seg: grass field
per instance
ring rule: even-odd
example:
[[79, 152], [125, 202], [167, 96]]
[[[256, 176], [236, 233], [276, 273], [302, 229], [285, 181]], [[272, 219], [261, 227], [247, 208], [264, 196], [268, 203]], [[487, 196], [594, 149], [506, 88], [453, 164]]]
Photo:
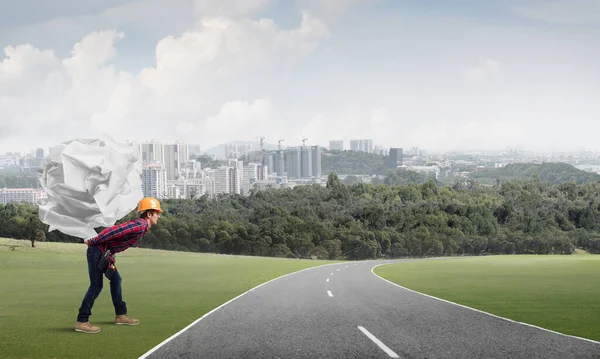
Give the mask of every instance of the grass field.
[[600, 341], [600, 313], [598, 301], [600, 297], [600, 256], [589, 255], [551, 256], [499, 256], [438, 260], [413, 261], [381, 266], [374, 269], [376, 274], [401, 286], [423, 293], [481, 310], [510, 319], [535, 325], [562, 333]]
[[171, 252], [133, 248], [118, 255], [117, 264], [123, 279], [123, 294], [131, 316], [140, 320], [142, 325], [130, 327], [113, 325], [114, 311], [110, 297], [109, 282], [105, 279], [105, 285], [92, 310], [91, 322], [103, 329], [99, 334], [78, 333], [74, 330], [78, 309], [89, 284], [85, 255], [86, 247], [82, 244], [36, 243], [37, 248], [31, 248], [30, 242], [5, 239], [0, 239], [0, 358], [136, 358], [206, 313], [242, 293], [264, 282], [291, 272], [333, 262], [268, 258], [240, 257], [179, 252]]

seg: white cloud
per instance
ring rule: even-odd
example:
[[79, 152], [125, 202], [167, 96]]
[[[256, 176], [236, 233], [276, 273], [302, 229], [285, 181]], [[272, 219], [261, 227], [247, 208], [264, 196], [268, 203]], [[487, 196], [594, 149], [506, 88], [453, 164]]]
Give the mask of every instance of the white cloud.
[[157, 64], [156, 69], [148, 69], [148, 72], [188, 73], [194, 71], [200, 70], [205, 64], [212, 63], [211, 70], [215, 69], [220, 73], [235, 69], [243, 69], [247, 66], [257, 66], [266, 64], [276, 57], [291, 55], [306, 55], [315, 49], [320, 39], [329, 35], [326, 26], [318, 20], [311, 17], [309, 13], [304, 13], [300, 27], [292, 30], [280, 30], [272, 19], [249, 20], [251, 19], [235, 20], [227, 18], [212, 18], [203, 20], [197, 29], [185, 33], [179, 37], [170, 36], [160, 41], [157, 47]]
[[[174, 9], [160, 5], [160, 0], [140, 0], [96, 14], [54, 21], [67, 24], [65, 39], [87, 30], [62, 51], [53, 46], [35, 46], [12, 40], [0, 58], [0, 152], [43, 146], [73, 138], [99, 137], [105, 131], [119, 141], [157, 138], [165, 142], [179, 139], [204, 146], [265, 135], [269, 144], [285, 138], [285, 145], [299, 145], [304, 135], [310, 144], [326, 145], [332, 139], [374, 138], [376, 145], [438, 149], [484, 147], [523, 143], [527, 146], [597, 144], [593, 134], [600, 130], [597, 119], [600, 114], [597, 64], [600, 60], [594, 28], [572, 26], [565, 32], [562, 26], [520, 27], [498, 21], [488, 26], [431, 13], [389, 12], [381, 19], [382, 6], [370, 14], [370, 0], [340, 0], [332, 2], [296, 0], [302, 12], [286, 1], [285, 6], [298, 13], [280, 15], [273, 1], [246, 2], [237, 0], [227, 2], [180, 0]], [[140, 38], [153, 22], [159, 24], [161, 37]], [[135, 62], [139, 55], [145, 65], [124, 70], [123, 61]], [[33, 39], [46, 34], [34, 26], [28, 35]], [[352, 21], [334, 23], [333, 19], [346, 13]], [[137, 54], [154, 51], [149, 59]], [[149, 14], [139, 11], [147, 5]], [[185, 23], [185, 29], [173, 30]]]
[[177, 125], [176, 129], [180, 137], [185, 137], [190, 133], [195, 133], [200, 134], [206, 139], [202, 142], [204, 146], [215, 146], [221, 143], [225, 142], [229, 139], [238, 138], [249, 140], [261, 134], [263, 128], [276, 124], [275, 117], [275, 110], [269, 99], [258, 99], [252, 102], [244, 101], [233, 101], [225, 103], [217, 114], [209, 116], [205, 119], [200, 120], [195, 122], [191, 121], [182, 122]]
[[[116, 44], [125, 37], [125, 33], [114, 30], [91, 33], [75, 44], [69, 56], [60, 60], [53, 51], [43, 51], [29, 45], [5, 48], [6, 57], [0, 64], [0, 108], [3, 114], [0, 125], [4, 133], [10, 133], [12, 141], [1, 147], [27, 144], [32, 148], [77, 137], [95, 137], [105, 132], [123, 140], [138, 140], [163, 134], [166, 141], [178, 138], [205, 145], [231, 140], [232, 136], [245, 136], [245, 131], [270, 125], [272, 106], [268, 98], [260, 98], [248, 91], [227, 90], [253, 86], [238, 82], [247, 71], [267, 68], [272, 62], [285, 63], [310, 54], [328, 34], [327, 26], [305, 12], [300, 27], [282, 30], [270, 19], [236, 19], [224, 17], [206, 18], [195, 28], [177, 37], [171, 36], [160, 41], [156, 48], [156, 67], [144, 69], [137, 74], [119, 71], [111, 64], [116, 55]], [[17, 137], [27, 140], [17, 142]]]

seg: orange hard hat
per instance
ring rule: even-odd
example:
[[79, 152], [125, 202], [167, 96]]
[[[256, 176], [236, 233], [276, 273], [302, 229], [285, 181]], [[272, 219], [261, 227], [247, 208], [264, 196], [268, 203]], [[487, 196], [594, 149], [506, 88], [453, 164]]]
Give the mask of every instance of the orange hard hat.
[[160, 202], [156, 199], [151, 197], [145, 197], [140, 201], [137, 212], [139, 213], [148, 210], [155, 210], [159, 212], [163, 212], [160, 206]]

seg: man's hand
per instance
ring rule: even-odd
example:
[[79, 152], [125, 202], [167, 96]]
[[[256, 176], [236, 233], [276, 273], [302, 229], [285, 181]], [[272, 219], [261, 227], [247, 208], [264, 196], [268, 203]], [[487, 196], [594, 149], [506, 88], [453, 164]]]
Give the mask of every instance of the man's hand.
[[90, 239], [84, 239], [84, 242], [89, 248], [90, 244]]

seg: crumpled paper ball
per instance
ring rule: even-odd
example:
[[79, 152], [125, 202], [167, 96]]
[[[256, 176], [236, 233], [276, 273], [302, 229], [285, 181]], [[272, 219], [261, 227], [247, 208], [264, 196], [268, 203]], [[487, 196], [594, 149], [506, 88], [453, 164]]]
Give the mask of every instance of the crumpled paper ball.
[[138, 147], [115, 142], [110, 136], [105, 135], [104, 140], [96, 139], [86, 140], [78, 139], [64, 142], [57, 146], [52, 147], [39, 175], [40, 185], [48, 195], [47, 203], [39, 206], [39, 219], [49, 226], [49, 231], [58, 230], [62, 233], [84, 239], [91, 238], [97, 235], [94, 228], [111, 226], [134, 209], [143, 197], [141, 185], [142, 161]]

